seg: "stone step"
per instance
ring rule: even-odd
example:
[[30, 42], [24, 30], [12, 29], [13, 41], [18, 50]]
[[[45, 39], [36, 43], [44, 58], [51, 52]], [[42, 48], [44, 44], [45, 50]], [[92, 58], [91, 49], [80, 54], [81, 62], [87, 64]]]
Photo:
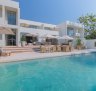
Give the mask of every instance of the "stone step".
[[30, 50], [12, 50], [14, 51], [11, 50], [12, 53], [17, 53], [28, 52], [33, 52]]
[[32, 48], [26, 47], [3, 47], [4, 50], [13, 52], [14, 53], [27, 52], [32, 52], [34, 50]]
[[29, 50], [33, 48], [4, 48], [2, 49], [11, 50]]

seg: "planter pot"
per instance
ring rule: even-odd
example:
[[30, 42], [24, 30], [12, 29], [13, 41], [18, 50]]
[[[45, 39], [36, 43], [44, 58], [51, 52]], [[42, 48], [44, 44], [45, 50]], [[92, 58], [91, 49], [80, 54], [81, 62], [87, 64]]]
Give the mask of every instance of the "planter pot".
[[28, 43], [28, 46], [32, 46], [32, 43]]
[[23, 42], [22, 40], [21, 45], [23, 48], [26, 44], [26, 42], [24, 41]]

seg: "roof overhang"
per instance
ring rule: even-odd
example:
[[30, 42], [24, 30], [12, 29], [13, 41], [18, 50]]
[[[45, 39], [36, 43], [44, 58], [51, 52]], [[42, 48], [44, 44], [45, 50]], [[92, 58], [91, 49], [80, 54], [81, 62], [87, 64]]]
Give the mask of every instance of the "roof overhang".
[[12, 29], [5, 27], [0, 27], [0, 34], [7, 34], [14, 35], [13, 31], [12, 30]]

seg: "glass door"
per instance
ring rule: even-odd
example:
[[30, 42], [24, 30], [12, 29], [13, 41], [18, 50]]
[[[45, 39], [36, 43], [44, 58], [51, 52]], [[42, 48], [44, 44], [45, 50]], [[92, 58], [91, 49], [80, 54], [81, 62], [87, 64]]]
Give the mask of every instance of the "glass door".
[[6, 40], [7, 46], [16, 46], [16, 35], [6, 35]]

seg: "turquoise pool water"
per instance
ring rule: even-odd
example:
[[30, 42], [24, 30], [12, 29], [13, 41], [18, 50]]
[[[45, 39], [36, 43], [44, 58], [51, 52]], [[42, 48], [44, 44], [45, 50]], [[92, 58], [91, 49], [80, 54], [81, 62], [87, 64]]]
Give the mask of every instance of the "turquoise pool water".
[[92, 53], [86, 55], [84, 54], [80, 55], [68, 56], [52, 58], [40, 59], [25, 62], [17, 63], [8, 63], [0, 64], [0, 91], [96, 91], [96, 53]]

